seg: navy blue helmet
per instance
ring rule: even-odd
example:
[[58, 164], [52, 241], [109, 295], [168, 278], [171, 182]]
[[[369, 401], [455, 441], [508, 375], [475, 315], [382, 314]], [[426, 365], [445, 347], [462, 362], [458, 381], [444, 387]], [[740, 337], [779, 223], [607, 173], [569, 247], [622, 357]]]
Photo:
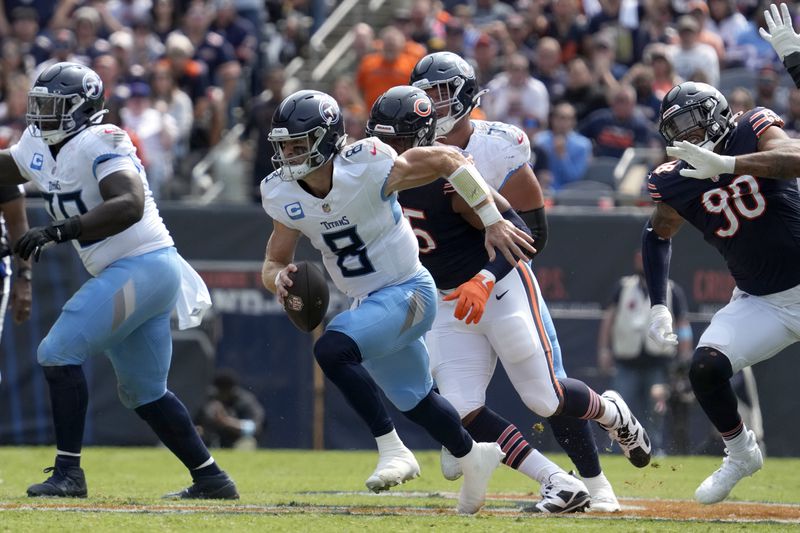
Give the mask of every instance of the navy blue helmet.
[[704, 83], [687, 81], [673, 87], [663, 98], [660, 110], [659, 132], [670, 146], [677, 141], [688, 140], [698, 145], [712, 150], [732, 130], [733, 124], [732, 112], [726, 99], [716, 88]]
[[436, 135], [436, 115], [431, 98], [421, 89], [410, 86], [396, 86], [383, 93], [373, 105], [365, 130], [367, 136], [373, 136], [377, 137], [391, 146], [400, 153], [410, 148], [420, 146], [428, 146], [432, 144]]
[[66, 62], [59, 62], [46, 69], [39, 75], [28, 94], [26, 121], [32, 136], [41, 137], [46, 144], [53, 145], [61, 142], [89, 126], [100, 122], [104, 113], [104, 90], [102, 81], [96, 72], [81, 64]]
[[426, 91], [431, 97], [434, 102], [437, 113], [437, 136], [443, 136], [450, 132], [458, 120], [472, 111], [480, 102], [480, 96], [486, 92], [480, 90], [474, 70], [465, 60], [456, 54], [449, 52], [437, 52], [424, 56], [415, 66], [410, 77], [410, 84]]
[[[268, 137], [275, 150], [272, 161], [282, 180], [291, 181], [301, 179], [333, 158], [342, 148], [346, 141], [343, 116], [337, 103], [329, 94], [312, 90], [302, 90], [292, 94], [284, 99], [273, 115], [272, 127]], [[285, 150], [289, 141], [305, 141], [305, 148], [302, 152]]]

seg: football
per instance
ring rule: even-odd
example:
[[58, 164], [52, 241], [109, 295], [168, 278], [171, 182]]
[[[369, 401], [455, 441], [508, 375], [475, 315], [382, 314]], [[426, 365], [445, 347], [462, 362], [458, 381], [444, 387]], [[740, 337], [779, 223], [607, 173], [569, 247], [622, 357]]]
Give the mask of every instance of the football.
[[297, 271], [288, 274], [294, 285], [287, 288], [289, 294], [284, 301], [284, 308], [292, 323], [301, 331], [310, 332], [316, 328], [322, 321], [326, 314], [329, 302], [329, 292], [326, 278], [322, 272], [311, 263], [304, 261], [296, 262]]

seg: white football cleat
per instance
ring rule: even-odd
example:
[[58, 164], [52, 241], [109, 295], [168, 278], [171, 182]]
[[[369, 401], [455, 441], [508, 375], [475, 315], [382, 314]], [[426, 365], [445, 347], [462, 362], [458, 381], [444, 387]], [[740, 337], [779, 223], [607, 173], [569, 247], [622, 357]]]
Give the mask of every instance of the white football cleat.
[[615, 405], [619, 414], [616, 423], [609, 427], [599, 424], [601, 428], [607, 431], [612, 440], [617, 442], [625, 455], [634, 466], [642, 468], [649, 464], [651, 457], [651, 445], [650, 440], [644, 428], [633, 415], [621, 396], [616, 391], [610, 390], [603, 393], [602, 397]]
[[452, 455], [445, 447], [441, 447], [440, 464], [442, 474], [444, 478], [450, 481], [454, 481], [461, 477], [463, 474], [459, 460]]
[[591, 499], [591, 503], [588, 511], [592, 512], [607, 513], [619, 512], [621, 507], [610, 483], [601, 471], [601, 474], [592, 478], [583, 478], [583, 481], [588, 488]]
[[582, 481], [562, 471], [554, 473], [549, 477], [548, 482], [542, 485], [540, 492], [543, 499], [533, 505], [523, 508], [523, 511], [541, 513], [559, 514], [581, 512], [587, 509], [590, 504], [590, 495], [586, 486]]
[[505, 456], [497, 442], [485, 443], [474, 443], [470, 452], [459, 460], [464, 476], [464, 480], [459, 495], [457, 511], [464, 514], [475, 514], [484, 506], [485, 497], [489, 482], [494, 471], [500, 464]]
[[723, 459], [722, 466], [703, 481], [695, 493], [695, 499], [701, 504], [711, 504], [719, 502], [725, 499], [737, 483], [743, 478], [752, 475], [763, 467], [763, 457], [753, 430], [747, 430], [748, 436], [748, 445], [746, 450], [742, 452], [731, 453], [727, 448], [725, 451], [726, 455]]
[[420, 475], [420, 469], [417, 461], [412, 452], [406, 448], [384, 456], [380, 456], [377, 467], [373, 473], [366, 481], [366, 485], [368, 489], [376, 493], [387, 490], [391, 487], [396, 486], [415, 478]]

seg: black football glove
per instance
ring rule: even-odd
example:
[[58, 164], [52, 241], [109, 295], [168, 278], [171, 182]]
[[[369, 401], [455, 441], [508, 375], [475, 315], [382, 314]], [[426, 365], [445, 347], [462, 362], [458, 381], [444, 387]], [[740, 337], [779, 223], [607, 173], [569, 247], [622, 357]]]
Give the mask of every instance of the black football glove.
[[78, 238], [80, 236], [82, 227], [79, 216], [74, 216], [64, 220], [50, 222], [49, 226], [31, 228], [18, 240], [13, 251], [22, 259], [27, 260], [33, 255], [34, 260], [38, 262], [40, 256], [43, 249], [50, 243], [59, 243]]

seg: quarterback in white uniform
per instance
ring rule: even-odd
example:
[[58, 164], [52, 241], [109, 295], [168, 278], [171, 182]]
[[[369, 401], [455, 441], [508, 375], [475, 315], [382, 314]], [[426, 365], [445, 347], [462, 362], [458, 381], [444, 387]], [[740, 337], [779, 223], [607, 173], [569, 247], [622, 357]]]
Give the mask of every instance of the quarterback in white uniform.
[[[114, 366], [121, 403], [136, 412], [190, 471], [194, 484], [170, 496], [178, 498], [239, 498], [235, 485], [228, 475], [218, 467], [201, 440], [183, 403], [165, 387], [171, 358], [170, 318], [182, 285], [197, 287], [196, 293], [207, 292], [198, 275], [180, 258], [154, 204], [143, 167], [127, 134], [116, 126], [99, 124], [104, 113], [103, 83], [93, 70], [75, 63], [58, 63], [42, 71], [28, 94], [27, 129], [18, 144], [0, 152], [0, 177], [4, 184], [32, 181], [41, 192], [52, 220], [49, 225], [30, 229], [16, 242], [14, 250], [22, 259], [38, 259], [46, 246], [71, 240], [92, 276], [64, 306], [62, 312], [38, 348], [37, 356], [49, 385], [57, 448], [54, 467], [44, 470], [52, 473], [48, 480], [28, 487], [28, 496], [87, 497], [88, 490], [80, 461], [88, 393], [82, 363], [93, 354], [105, 351]], [[178, 310], [182, 321], [199, 308]], [[187, 293], [184, 302], [197, 295]]]
[[433, 391], [424, 336], [436, 315], [435, 288], [430, 275], [419, 263], [416, 239], [407, 221], [403, 219], [397, 199], [397, 191], [446, 177], [486, 223], [486, 249], [494, 256], [494, 246], [511, 259], [533, 253], [529, 236], [501, 218], [480, 175], [459, 152], [448, 148], [426, 148], [398, 157], [394, 150], [372, 137], [346, 147], [343, 120], [337, 102], [325, 92], [303, 90], [286, 97], [274, 114], [270, 138], [275, 147], [276, 171], [262, 182], [263, 207], [274, 221], [262, 274], [264, 285], [282, 301], [292, 283], [288, 275], [297, 269], [292, 262], [299, 237], [304, 234], [322, 254], [325, 267], [339, 289], [356, 299], [352, 308], [336, 316], [313, 347], [317, 362], [374, 434], [379, 452], [378, 467], [366, 482], [369, 489], [378, 492], [418, 476], [420, 469], [413, 455], [400, 440], [380, 398], [377, 387], [411, 420], [421, 425], [458, 459], [466, 477], [459, 496], [458, 511], [474, 514], [482, 507], [489, 478], [503, 456], [496, 443], [473, 443], [452, 406]]
[[[581, 382], [568, 378], [564, 372], [554, 326], [530, 265], [521, 263], [497, 276], [492, 271], [464, 272], [453, 287], [453, 279], [440, 280], [432, 270], [438, 287], [454, 288], [459, 297], [440, 294], [437, 318], [426, 338], [431, 354], [432, 373], [442, 394], [453, 403], [476, 440], [498, 441], [507, 453], [505, 464], [540, 482], [545, 458], [535, 454], [516, 426], [485, 406], [485, 393], [499, 357], [524, 404], [540, 416], [547, 417], [559, 442], [575, 463], [589, 490], [592, 510], [612, 512], [620, 508], [609, 482], [602, 473], [591, 430], [585, 420], [597, 420], [621, 446], [631, 462], [640, 467], [649, 463], [650, 445], [644, 430], [616, 393], [598, 395]], [[532, 211], [532, 232], [538, 252], [543, 249], [547, 236], [541, 188], [529, 165], [530, 145], [526, 134], [517, 127], [498, 122], [470, 120], [469, 113], [479, 104], [481, 94], [472, 67], [458, 55], [448, 52], [438, 52], [426, 56], [417, 63], [411, 75], [411, 84], [426, 91], [437, 108], [437, 136], [441, 142], [464, 149], [486, 180], [518, 211]], [[485, 309], [479, 321], [461, 321], [464, 316], [459, 310], [468, 295], [475, 295], [478, 283], [487, 288], [473, 304]], [[569, 484], [564, 488], [545, 483], [542, 487], [543, 501], [552, 500], [549, 509], [570, 509], [571, 501], [555, 503], [550, 495], [575, 490]], [[459, 475], [457, 465], [444, 453], [441, 464], [446, 477], [455, 478]]]

